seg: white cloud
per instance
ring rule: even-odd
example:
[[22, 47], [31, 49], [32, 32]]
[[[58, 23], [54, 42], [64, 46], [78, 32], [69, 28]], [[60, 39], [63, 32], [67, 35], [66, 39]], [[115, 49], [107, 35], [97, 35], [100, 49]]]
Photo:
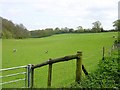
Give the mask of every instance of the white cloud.
[[120, 20], [120, 2], [119, 0], [118, 9], [118, 17]]
[[92, 25], [91, 23], [98, 20], [102, 22], [103, 23], [105, 28], [112, 28], [112, 22], [117, 19], [118, 3], [119, 0], [0, 0], [0, 5], [2, 5], [2, 8], [3, 12], [0, 11], [1, 16], [8, 18], [17, 23], [22, 23], [29, 29], [33, 29], [49, 27], [57, 27], [55, 26], [63, 27], [67, 26], [75, 28], [76, 26], [80, 25], [86, 28], [90, 27], [91, 29]]

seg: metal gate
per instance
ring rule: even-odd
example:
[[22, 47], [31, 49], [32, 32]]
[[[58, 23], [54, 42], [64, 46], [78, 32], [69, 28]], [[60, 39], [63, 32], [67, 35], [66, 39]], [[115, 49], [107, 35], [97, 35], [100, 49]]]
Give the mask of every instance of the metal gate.
[[[28, 87], [29, 89], [30, 83], [30, 78], [31, 64], [28, 65], [23, 66], [19, 66], [10, 68], [0, 69], [0, 74], [1, 72], [2, 76], [0, 76], [0, 79], [2, 79], [2, 82], [0, 82], [0, 86], [1, 84], [4, 89], [5, 88], [7, 87], [3, 87], [3, 85], [9, 84], [10, 87], [7, 88], [16, 88], [15, 87], [16, 85], [18, 89], [19, 88], [27, 88]], [[17, 83], [18, 85], [18, 81], [22, 86], [19, 86], [18, 88]], [[14, 84], [14, 85], [11, 84], [15, 83]]]

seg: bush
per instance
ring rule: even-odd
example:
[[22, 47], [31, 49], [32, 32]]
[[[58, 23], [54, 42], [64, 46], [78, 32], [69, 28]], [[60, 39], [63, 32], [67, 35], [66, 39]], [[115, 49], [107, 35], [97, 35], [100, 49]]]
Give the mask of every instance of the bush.
[[118, 65], [119, 59], [120, 58], [116, 57], [112, 56], [113, 57], [108, 57], [104, 59], [106, 60], [101, 60], [98, 65], [98, 67], [95, 71], [95, 72], [90, 73], [88, 77], [84, 77], [81, 82], [80, 84], [76, 84], [76, 83], [71, 85], [71, 88], [120, 88], [120, 78], [119, 80], [120, 73]]

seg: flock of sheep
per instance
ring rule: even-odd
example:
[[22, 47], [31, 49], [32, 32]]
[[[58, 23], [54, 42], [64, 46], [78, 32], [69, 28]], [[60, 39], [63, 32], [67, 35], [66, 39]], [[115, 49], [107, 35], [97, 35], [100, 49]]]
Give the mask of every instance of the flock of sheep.
[[[112, 49], [115, 49], [116, 47], [115, 43], [114, 45], [113, 43]], [[14, 48], [13, 51], [13, 53], [17, 52], [17, 49]], [[116, 39], [117, 39], [117, 38], [114, 34], [112, 37]], [[47, 54], [48, 52], [48, 50], [47, 50], [43, 53]]]

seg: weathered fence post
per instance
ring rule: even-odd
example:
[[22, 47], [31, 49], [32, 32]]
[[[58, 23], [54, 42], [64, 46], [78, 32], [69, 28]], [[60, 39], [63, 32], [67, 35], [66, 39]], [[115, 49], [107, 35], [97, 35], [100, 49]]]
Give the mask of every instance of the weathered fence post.
[[77, 52], [77, 56], [76, 65], [76, 82], [79, 83], [80, 83], [81, 79], [82, 71], [82, 52]]
[[28, 64], [27, 69], [27, 85], [28, 83], [27, 87], [30, 88], [31, 80], [31, 64]]
[[[33, 88], [34, 84], [34, 68], [31, 68], [31, 88]], [[33, 66], [33, 65], [32, 64], [32, 66]]]
[[[52, 86], [51, 85], [52, 75], [52, 63], [49, 64], [48, 73], [48, 87]], [[51, 59], [48, 60], [51, 61]]]
[[103, 48], [103, 55], [102, 60], [104, 60], [105, 48], [104, 46]]

